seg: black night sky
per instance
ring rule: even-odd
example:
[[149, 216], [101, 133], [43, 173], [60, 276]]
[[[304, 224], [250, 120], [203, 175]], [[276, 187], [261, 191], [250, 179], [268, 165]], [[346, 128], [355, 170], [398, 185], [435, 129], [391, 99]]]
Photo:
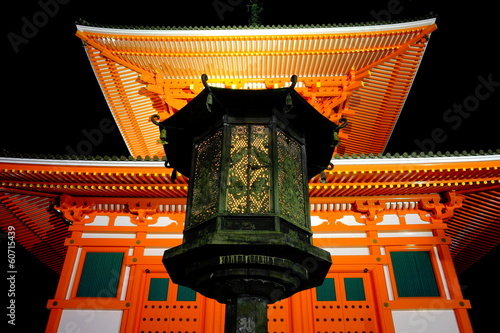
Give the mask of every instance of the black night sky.
[[[23, 0], [4, 2], [3, 37], [4, 83], [3, 87], [5, 103], [0, 119], [0, 153], [9, 153], [66, 155], [85, 137], [84, 132], [97, 128], [112, 117], [76, 32], [75, 22], [81, 19], [95, 24], [129, 26], [220, 26], [247, 25], [249, 16], [245, 0], [165, 1], [144, 0], [137, 2], [94, 0]], [[437, 17], [438, 29], [433, 33], [410, 93], [386, 150], [391, 153], [441, 151], [500, 150], [500, 138], [498, 134], [500, 110], [500, 81], [498, 41], [499, 19], [495, 3], [485, 0], [442, 3], [438, 1], [396, 0], [350, 1], [301, 1], [263, 0], [262, 24], [268, 25], [333, 24], [409, 20], [421, 18], [432, 13]], [[493, 263], [498, 264], [499, 255], [498, 248], [459, 277], [466, 297], [470, 299], [474, 308], [470, 312], [476, 332], [485, 332], [496, 316], [485, 298], [499, 299], [498, 283], [493, 276]], [[43, 332], [49, 311], [44, 309], [47, 299], [53, 296], [58, 277], [27, 254], [22, 257], [27, 278], [19, 281], [20, 287], [28, 290], [23, 310], [27, 315], [20, 315], [18, 319], [36, 332]], [[91, 155], [129, 155], [117, 128], [104, 134], [101, 142], [92, 148]], [[438, 141], [432, 139], [435, 132], [440, 133]]]

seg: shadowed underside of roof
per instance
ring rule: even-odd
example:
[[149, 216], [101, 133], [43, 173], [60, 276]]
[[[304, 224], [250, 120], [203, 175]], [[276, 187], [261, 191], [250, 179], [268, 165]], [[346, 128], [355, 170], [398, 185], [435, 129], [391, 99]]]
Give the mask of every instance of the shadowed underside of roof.
[[67, 223], [51, 208], [58, 195], [49, 195], [42, 193], [29, 193], [21, 191], [17, 191], [7, 192], [0, 188], [0, 226], [3, 231], [7, 232], [8, 225], [14, 227], [15, 236], [15, 240], [48, 267], [58, 274], [61, 272], [66, 252], [64, 241], [70, 234]]
[[164, 150], [157, 142], [158, 137], [157, 128], [148, 120], [152, 114], [159, 114], [164, 120], [184, 106], [202, 90], [201, 75], [207, 74], [211, 85], [231, 89], [272, 89], [287, 86], [292, 75], [296, 75], [300, 78], [295, 89], [321, 113], [336, 123], [342, 116], [348, 119], [348, 125], [341, 132], [341, 143], [336, 153], [344, 154], [379, 153], [383, 152], [401, 111], [419, 66], [431, 33], [436, 29], [434, 18], [420, 21], [385, 25], [342, 27], [276, 29], [170, 30], [113, 29], [84, 26], [77, 26], [77, 35], [84, 43], [88, 56], [104, 95], [132, 156], [161, 156]]
[[463, 202], [463, 206], [455, 212], [454, 216], [448, 224], [449, 226], [447, 233], [452, 237], [453, 241], [450, 250], [458, 273], [461, 273], [500, 243], [500, 188], [495, 189], [475, 192], [467, 192], [463, 194], [465, 198]]
[[[64, 194], [77, 197], [117, 199], [126, 202], [128, 198], [145, 198], [171, 200], [177, 204], [185, 203], [188, 190], [188, 179], [181, 174], [173, 181], [170, 169], [166, 169], [162, 161], [136, 161], [54, 160], [11, 158], [0, 158], [0, 226], [5, 232], [8, 225], [15, 225], [22, 245], [53, 270], [60, 273], [65, 253], [64, 241], [69, 234], [66, 222], [53, 207], [59, 196]], [[422, 195], [452, 191], [463, 196], [462, 206], [455, 209], [453, 216], [446, 221], [448, 226], [447, 233], [452, 239], [451, 252], [458, 273], [462, 272], [500, 243], [500, 213], [498, 209], [500, 202], [500, 155], [496, 155], [454, 156], [450, 157], [334, 159], [335, 169], [326, 172], [324, 180], [319, 175], [310, 180], [309, 189], [312, 204], [324, 203], [331, 197], [372, 197]]]

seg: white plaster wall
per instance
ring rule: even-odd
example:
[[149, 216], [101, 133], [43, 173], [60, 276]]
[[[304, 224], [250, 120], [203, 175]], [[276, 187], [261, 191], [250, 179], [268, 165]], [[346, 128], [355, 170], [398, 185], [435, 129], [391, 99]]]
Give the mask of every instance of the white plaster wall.
[[454, 310], [421, 309], [423, 310], [393, 310], [392, 312], [395, 331], [397, 333], [460, 333]]
[[94, 310], [90, 309], [72, 310], [65, 309], [62, 314], [57, 333], [119, 333], [122, 319], [122, 310]]
[[419, 214], [406, 214], [405, 216], [406, 224], [431, 224], [429, 223], [431, 222], [422, 220]]
[[108, 215], [97, 215], [91, 223], [86, 223], [85, 226], [107, 226], [109, 225], [109, 221], [110, 219]]
[[178, 225], [178, 222], [174, 220], [167, 216], [160, 216], [155, 224], [148, 225], [151, 227], [164, 227], [169, 225], [173, 223], [177, 225]]
[[342, 255], [342, 256], [347, 255], [370, 255], [370, 252], [368, 247], [323, 247], [321, 248], [327, 251], [333, 256]]
[[[144, 256], [157, 256], [162, 257], [165, 251], [166, 250], [170, 248], [158, 248], [148, 247], [144, 249]], [[161, 259], [160, 257], [159, 261]]]
[[379, 238], [400, 237], [408, 238], [411, 237], [433, 237], [433, 232], [431, 231], [386, 231], [380, 232], [380, 231], [377, 233]]
[[400, 221], [398, 215], [394, 214], [384, 214], [382, 218], [382, 221], [377, 223], [377, 225], [399, 225], [400, 223]]
[[117, 216], [116, 217], [114, 223], [115, 226], [121, 226], [136, 227], [136, 224], [132, 223], [129, 215], [119, 215]]

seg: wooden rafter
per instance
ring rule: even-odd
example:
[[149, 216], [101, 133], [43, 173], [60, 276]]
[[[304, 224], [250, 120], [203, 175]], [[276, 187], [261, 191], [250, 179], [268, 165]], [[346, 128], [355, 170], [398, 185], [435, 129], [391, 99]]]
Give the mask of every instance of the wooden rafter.
[[[447, 219], [446, 234], [452, 241], [450, 249], [459, 273], [466, 269], [498, 243], [500, 236], [498, 229], [498, 204], [500, 200], [500, 167], [498, 155], [470, 157], [378, 158], [333, 160], [334, 170], [326, 170], [324, 179], [318, 175], [309, 181], [311, 215], [335, 219], [335, 213], [330, 210], [339, 203], [355, 205], [358, 211], [376, 220], [380, 209], [387, 210], [386, 201], [420, 201], [424, 198], [432, 198], [420, 203], [419, 207], [441, 219]], [[135, 203], [129, 213], [136, 216], [137, 221], [146, 223], [146, 214], [156, 214], [151, 203], [176, 206], [185, 206], [188, 189], [188, 179], [180, 174], [174, 181], [169, 170], [164, 167], [163, 162], [109, 161], [77, 161], [37, 160], [30, 163], [24, 159], [1, 159], [0, 185], [2, 226], [17, 223], [22, 223], [17, 228], [28, 242], [22, 245], [29, 249], [34, 244], [40, 244], [40, 248], [36, 250], [42, 260], [56, 271], [60, 270], [62, 264], [60, 234], [52, 231], [66, 231], [63, 216], [56, 214], [56, 208], [74, 220], [90, 207], [99, 204], [103, 207], [121, 207], [126, 204]], [[68, 201], [58, 199], [61, 195], [76, 198]], [[445, 205], [454, 207], [453, 213]], [[441, 198], [437, 193], [447, 194]]]

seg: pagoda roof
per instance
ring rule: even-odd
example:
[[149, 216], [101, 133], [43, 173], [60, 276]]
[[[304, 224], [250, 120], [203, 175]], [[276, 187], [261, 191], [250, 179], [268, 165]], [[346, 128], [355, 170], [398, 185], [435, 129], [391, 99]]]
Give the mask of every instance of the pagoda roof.
[[212, 86], [239, 89], [269, 89], [287, 87], [292, 74], [299, 77], [295, 90], [320, 112], [335, 123], [342, 117], [348, 118], [348, 125], [341, 131], [341, 142], [336, 151], [341, 154], [382, 153], [387, 143], [402, 109], [419, 66], [431, 33], [436, 27], [434, 18], [399, 23], [335, 26], [250, 27], [152, 28], [117, 28], [77, 25], [77, 36], [82, 40], [98, 81], [131, 155], [152, 156], [164, 154], [162, 146], [157, 143], [158, 130], [149, 120], [151, 115], [158, 114], [165, 120], [193, 99], [204, 88], [199, 78], [206, 73]]
[[[162, 160], [158, 158], [93, 158], [71, 159], [67, 156], [56, 159], [0, 157], [0, 219], [2, 226], [15, 225], [21, 244], [56, 272], [60, 271], [65, 253], [64, 240], [68, 235], [67, 223], [53, 207], [61, 195], [99, 200], [110, 198], [124, 203], [139, 198], [167, 201], [175, 205], [185, 206], [189, 181], [183, 174], [172, 180], [171, 169], [166, 169]], [[442, 156], [424, 156], [408, 157], [387, 155], [383, 156], [360, 156], [338, 157], [333, 159], [334, 169], [325, 172], [324, 179], [319, 175], [310, 180], [309, 188], [312, 207], [320, 206], [337, 197], [353, 198], [412, 197], [452, 191], [465, 197], [462, 204], [447, 222], [447, 233], [453, 240], [451, 250], [458, 272], [463, 271], [500, 242], [500, 230], [498, 225], [500, 197], [500, 150], [493, 152], [474, 154], [441, 154]]]

